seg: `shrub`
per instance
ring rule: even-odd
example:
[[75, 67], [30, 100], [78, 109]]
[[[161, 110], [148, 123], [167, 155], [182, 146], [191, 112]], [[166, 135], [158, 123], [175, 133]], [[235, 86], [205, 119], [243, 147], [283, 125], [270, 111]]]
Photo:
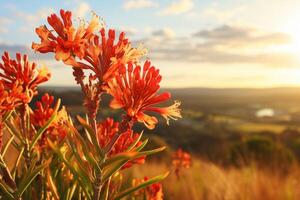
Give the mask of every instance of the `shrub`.
[[[45, 68], [37, 68], [36, 64], [29, 61], [26, 55], [17, 54], [15, 59], [10, 58], [9, 54], [5, 51], [0, 66], [0, 118], [1, 140], [4, 133], [8, 139], [3, 146], [0, 142], [1, 149], [0, 160], [0, 199], [119, 199], [129, 195], [136, 194], [137, 190], [144, 189], [150, 199], [162, 199], [162, 189], [159, 182], [166, 177], [168, 173], [152, 178], [146, 178], [124, 188], [119, 187], [122, 183], [121, 175], [125, 169], [138, 164], [143, 164], [147, 156], [162, 151], [166, 147], [161, 147], [151, 150], [143, 150], [147, 143], [148, 139], [142, 139], [142, 133], [133, 131], [133, 126], [138, 123], [145, 125], [148, 129], [154, 129], [158, 122], [157, 115], [162, 116], [169, 123], [170, 118], [175, 120], [181, 117], [179, 106], [180, 102], [176, 101], [173, 105], [165, 107], [157, 105], [170, 99], [171, 95], [167, 92], [159, 93], [161, 77], [158, 69], [147, 59], [142, 65], [141, 60], [145, 53], [145, 49], [133, 47], [123, 32], [116, 39], [115, 30], [106, 31], [98, 16], [94, 14], [90, 22], [86, 23], [81, 20], [78, 27], [73, 26], [72, 13], [68, 11], [60, 10], [60, 17], [53, 14], [47, 18], [50, 28], [44, 25], [37, 28], [36, 32], [40, 39], [40, 43], [33, 43], [31, 48], [40, 53], [54, 53], [56, 61], [61, 61], [72, 68], [75, 81], [81, 88], [83, 96], [83, 105], [86, 110], [86, 116], [77, 116], [76, 125], [64, 107], [60, 107], [60, 99], [56, 100], [50, 94], [44, 94], [33, 109], [30, 103], [37, 94], [37, 86], [49, 80], [50, 72]], [[101, 113], [101, 99], [104, 94], [111, 96], [110, 109], [123, 109], [119, 116], [120, 122], [108, 117], [98, 122], [97, 118]], [[14, 149], [17, 153], [14, 159], [12, 154], [8, 154], [8, 149]], [[7, 164], [7, 157], [15, 162], [10, 168]]]

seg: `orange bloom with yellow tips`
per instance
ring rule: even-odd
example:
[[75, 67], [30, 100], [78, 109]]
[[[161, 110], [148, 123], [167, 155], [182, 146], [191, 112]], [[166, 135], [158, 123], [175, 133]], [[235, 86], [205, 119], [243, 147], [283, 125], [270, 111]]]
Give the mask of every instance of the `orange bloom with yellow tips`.
[[[68, 117], [64, 108], [64, 107], [59, 111], [58, 112], [56, 118], [47, 129], [43, 134], [39, 142], [39, 146], [42, 147], [46, 146], [47, 142], [47, 138], [51, 139], [53, 141], [60, 141], [65, 138], [66, 135], [68, 131], [70, 124], [66, 123], [68, 122]], [[46, 93], [42, 96], [41, 101], [36, 101], [36, 108], [31, 114], [31, 119], [32, 123], [35, 127], [40, 128], [44, 126], [52, 116], [55, 112], [54, 107], [54, 97]]]
[[17, 84], [16, 83], [12, 85], [12, 87], [8, 89], [6, 88], [2, 81], [0, 81], [0, 121], [2, 121], [1, 117], [7, 112], [13, 110], [16, 106], [20, 105], [24, 97], [23, 93], [22, 92], [22, 88]]
[[33, 125], [40, 127], [44, 126], [51, 117], [53, 115], [54, 109], [52, 108], [54, 101], [54, 97], [50, 95], [47, 93], [46, 93], [42, 96], [41, 101], [36, 101], [36, 108], [32, 114], [31, 115]]
[[74, 62], [74, 55], [82, 59], [85, 55], [85, 50], [87, 47], [87, 43], [89, 39], [93, 36], [93, 32], [100, 26], [98, 17], [95, 14], [90, 22], [87, 27], [82, 20], [77, 30], [73, 25], [72, 20], [72, 13], [69, 11], [60, 10], [60, 19], [55, 13], [48, 17], [48, 21], [49, 25], [54, 29], [50, 31], [45, 25], [37, 28], [36, 31], [37, 35], [41, 38], [41, 43], [33, 43], [32, 48], [36, 51], [43, 53], [54, 52], [56, 60], [61, 60], [65, 62], [65, 63]]
[[94, 35], [93, 39], [90, 44], [86, 52], [86, 60], [91, 64], [90, 68], [94, 71], [97, 78], [102, 82], [106, 82], [118, 69], [121, 64], [125, 64], [129, 62], [137, 62], [139, 58], [145, 54], [145, 50], [141, 48], [133, 48], [123, 32], [120, 33], [118, 41], [116, 42], [115, 30], [111, 29], [109, 30], [107, 36], [104, 28], [102, 28], [100, 32], [102, 36]]
[[120, 64], [124, 64], [130, 62], [137, 62], [139, 58], [145, 54], [145, 49], [141, 48], [133, 48], [123, 32], [120, 33], [118, 41], [117, 39], [116, 41], [115, 30], [110, 29], [107, 35], [104, 28], [101, 28], [100, 33], [96, 32], [97, 29], [102, 26], [99, 22], [99, 19], [95, 14], [87, 27], [82, 21], [77, 29], [73, 26], [71, 17], [72, 13], [69, 11], [60, 10], [61, 20], [55, 13], [48, 17], [48, 22], [53, 29], [54, 30], [50, 30], [45, 26], [41, 26], [35, 30], [41, 40], [41, 44], [33, 43], [32, 48], [36, 51], [43, 53], [54, 52], [57, 60], [61, 60], [66, 64], [70, 65], [76, 68], [84, 69], [88, 69], [94, 72], [93, 77], [98, 79], [101, 83], [106, 83], [109, 78], [116, 72]]
[[[116, 134], [120, 134], [119, 131], [119, 123], [114, 121], [112, 118], [107, 118], [106, 120], [102, 122], [97, 125], [98, 129], [97, 128], [98, 132], [97, 136], [101, 147], [104, 148], [110, 143], [112, 139]], [[133, 133], [133, 131], [129, 129], [126, 132], [122, 133], [114, 145], [111, 151], [110, 150], [110, 155], [115, 155], [122, 152], [126, 152], [129, 146], [133, 144], [135, 140], [139, 137], [139, 133]], [[146, 161], [144, 156], [127, 163], [126, 164], [123, 168], [127, 168], [132, 166], [134, 164], [142, 164]], [[137, 147], [142, 144], [141, 143], [140, 141], [136, 146]]]
[[166, 107], [157, 107], [157, 104], [164, 102], [170, 99], [171, 97], [170, 93], [166, 92], [159, 94], [157, 93], [160, 88], [160, 82], [162, 78], [160, 74], [159, 75], [159, 70], [152, 66], [151, 65], [150, 61], [146, 61], [142, 69], [141, 66], [130, 63], [127, 66], [123, 65], [119, 68], [119, 72], [114, 79], [110, 81], [108, 85], [107, 92], [113, 96], [113, 100], [111, 101], [110, 106], [115, 109], [122, 108], [126, 111], [128, 116], [132, 117], [132, 119], [144, 123], [149, 129], [153, 129], [158, 121], [156, 117], [145, 114], [145, 113], [150, 111], [155, 112], [161, 115], [169, 121], [169, 118], [174, 119], [181, 118], [180, 109], [178, 108], [181, 102], [176, 102], [172, 106]]
[[3, 63], [0, 63], [0, 77], [4, 84], [7, 89], [12, 90], [15, 86], [17, 84], [22, 87], [22, 91], [24, 94], [23, 103], [29, 103], [33, 96], [37, 94], [37, 86], [42, 83], [48, 81], [50, 78], [50, 72], [45, 68], [37, 69], [35, 62], [29, 62], [27, 55], [22, 55], [18, 53], [16, 55], [16, 59], [11, 59], [8, 53], [9, 52], [5, 52], [2, 57]]

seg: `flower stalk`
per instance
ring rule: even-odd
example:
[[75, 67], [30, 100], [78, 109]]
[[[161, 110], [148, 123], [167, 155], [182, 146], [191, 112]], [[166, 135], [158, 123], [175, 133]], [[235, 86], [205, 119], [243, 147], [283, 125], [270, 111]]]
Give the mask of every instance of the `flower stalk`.
[[[167, 120], [180, 118], [179, 102], [167, 107], [162, 107], [157, 105], [171, 99], [169, 92], [159, 93], [161, 77], [158, 69], [148, 60], [141, 64], [141, 59], [145, 54], [145, 49], [133, 47], [123, 31], [116, 37], [116, 31], [112, 29], [107, 30], [97, 15], [93, 14], [92, 18], [88, 24], [82, 20], [77, 27], [73, 24], [71, 11], [60, 10], [59, 15], [53, 14], [46, 18], [50, 26], [43, 25], [35, 29], [41, 42], [32, 44], [32, 48], [38, 53], [54, 53], [54, 58], [73, 68], [73, 75], [83, 94], [83, 105], [86, 111], [87, 119], [77, 116], [78, 122], [84, 130], [78, 129], [64, 107], [60, 107], [60, 99], [55, 102], [54, 97], [46, 93], [37, 101], [34, 109], [31, 102], [38, 92], [37, 87], [51, 78], [50, 72], [45, 67], [39, 68], [34, 62], [30, 62], [27, 55], [16, 54], [15, 59], [11, 58], [8, 52], [4, 52], [0, 66], [0, 148], [5, 147], [0, 156], [0, 199], [82, 199], [105, 200], [116, 199], [132, 195], [139, 189], [145, 189], [147, 197], [154, 197], [158, 200], [162, 199], [162, 187], [157, 183], [166, 177], [167, 173], [150, 179], [146, 178], [133, 185], [126, 185], [121, 177], [124, 170], [135, 165], [144, 164], [146, 157], [163, 150], [164, 147], [151, 150], [143, 150], [148, 141], [142, 138], [142, 133], [137, 133], [134, 129], [134, 125], [139, 122], [143, 124], [149, 129], [154, 129], [158, 122], [158, 118], [150, 113], [155, 112]], [[110, 95], [112, 99], [109, 106], [112, 109], [122, 109], [124, 113], [120, 122], [108, 117], [104, 119], [99, 118], [102, 94]], [[12, 169], [8, 168], [4, 154], [11, 145], [17, 152], [17, 158]], [[2, 145], [2, 137], [6, 134], [12, 135], [6, 144]]]

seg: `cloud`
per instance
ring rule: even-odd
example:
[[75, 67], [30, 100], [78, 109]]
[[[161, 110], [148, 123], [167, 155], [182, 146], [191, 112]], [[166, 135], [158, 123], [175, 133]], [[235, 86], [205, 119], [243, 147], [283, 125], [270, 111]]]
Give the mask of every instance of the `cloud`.
[[[252, 64], [270, 67], [295, 67], [300, 65], [299, 58], [290, 52], [281, 50], [281, 47], [291, 44], [291, 39], [289, 35], [279, 32], [264, 32], [252, 27], [247, 27], [227, 25], [223, 25], [212, 29], [203, 29], [187, 37], [183, 37], [175, 34], [173, 30], [169, 28], [165, 28], [151, 31], [147, 37], [133, 42], [134, 44], [143, 43], [143, 46], [149, 48], [149, 57], [155, 60], [189, 63], [207, 63], [226, 66], [229, 64]], [[22, 52], [28, 54], [31, 59], [40, 61], [53, 59], [53, 54], [36, 54], [28, 47], [20, 45], [8, 45], [0, 44], [0, 53], [7, 49], [12, 55], [18, 52]], [[127, 30], [124, 27], [119, 30]], [[133, 35], [136, 30], [132, 29]]]
[[144, 8], [157, 7], [158, 5], [157, 3], [152, 1], [153, 0], [125, 0], [124, 5], [123, 3], [123, 8], [126, 10], [128, 10], [141, 9]]
[[76, 17], [78, 17], [83, 18], [90, 10], [91, 12], [91, 8], [89, 4], [85, 2], [80, 2], [78, 6], [75, 9], [74, 13]]
[[268, 33], [262, 32], [253, 28], [237, 26], [223, 25], [224, 26], [217, 27], [213, 29], [207, 30], [202, 30], [192, 35], [198, 38], [205, 40], [207, 44], [212, 45], [216, 45], [221, 46], [221, 45], [229, 47], [238, 47], [263, 46], [276, 45], [287, 44], [291, 42], [292, 40], [291, 36], [285, 33], [278, 32], [274, 32]]
[[41, 22], [46, 20], [47, 16], [54, 12], [54, 9], [46, 7], [41, 8], [39, 9], [34, 13], [28, 13], [18, 9], [15, 7], [12, 6], [8, 8], [12, 14], [11, 15], [14, 21], [20, 21], [22, 24], [23, 25], [19, 27], [18, 31], [25, 32], [32, 32], [36, 27], [40, 25]]
[[30, 60], [34, 61], [41, 60], [45, 60], [54, 59], [54, 55], [50, 53], [51, 54], [44, 54], [36, 53], [29, 47], [31, 46], [19, 45], [10, 45], [2, 43], [0, 43], [0, 57], [4, 52], [5, 51], [9, 52], [9, 53], [11, 57], [15, 57], [16, 53], [20, 53], [25, 54], [29, 56]]
[[218, 27], [211, 30], [202, 30], [194, 34], [195, 36], [207, 38], [212, 39], [227, 39], [234, 38], [234, 39], [238, 37], [239, 38], [246, 38], [251, 30], [245, 28], [229, 26], [230, 25], [224, 25], [219, 27]]
[[156, 37], [160, 37], [164, 39], [167, 39], [174, 38], [176, 34], [175, 33], [171, 28], [165, 27], [167, 28], [165, 28], [158, 30], [152, 32], [152, 35]]
[[154, 31], [151, 36], [138, 41], [143, 43], [145, 47], [149, 48], [151, 58], [159, 60], [177, 60], [183, 62], [191, 62], [220, 64], [256, 64], [273, 67], [292, 67], [299, 66], [300, 64], [298, 57], [290, 52], [283, 51], [279, 48], [291, 44], [291, 38], [288, 34], [277, 32], [264, 32], [254, 28], [224, 25], [213, 29], [201, 30], [188, 37], [183, 37], [175, 36], [167, 40], [163, 39], [159, 40], [155, 37], [159, 36], [163, 38], [164, 32], [161, 30]]
[[7, 33], [9, 30], [7, 26], [11, 24], [12, 22], [12, 20], [8, 18], [3, 17], [1, 18], [0, 19], [0, 33]]
[[172, 3], [164, 9], [161, 13], [163, 15], [176, 15], [188, 12], [189, 11], [194, 7], [194, 3], [193, 0], [179, 0], [177, 1]]
[[212, 19], [217, 21], [221, 23], [225, 23], [231, 20], [234, 20], [243, 14], [250, 11], [248, 9], [244, 4], [243, 6], [239, 5], [240, 6], [233, 6], [229, 8], [231, 9], [221, 8], [218, 3], [217, 5], [216, 3], [209, 6], [202, 11], [201, 16], [203, 16], [208, 19]]
[[122, 26], [118, 29], [117, 30], [118, 34], [117, 35], [121, 32], [125, 32], [127, 38], [128, 37], [133, 37], [139, 33], [138, 29], [137, 29], [133, 27], [129, 27]]

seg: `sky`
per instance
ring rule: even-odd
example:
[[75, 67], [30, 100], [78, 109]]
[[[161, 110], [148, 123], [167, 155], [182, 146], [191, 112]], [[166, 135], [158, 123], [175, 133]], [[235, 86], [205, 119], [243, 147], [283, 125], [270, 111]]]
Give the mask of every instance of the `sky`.
[[47, 85], [60, 86], [71, 86], [75, 85], [70, 67], [56, 61], [53, 55], [47, 55], [35, 54], [30, 48], [32, 41], [39, 42], [38, 38], [34, 32], [35, 28], [43, 24], [47, 24], [46, 17], [52, 13], [58, 13], [61, 8], [73, 11], [75, 23], [84, 18], [88, 22], [94, 12], [102, 18], [107, 27], [126, 32], [127, 36], [134, 45], [141, 45], [149, 50], [146, 57], [152, 60], [153, 65], [160, 69], [163, 77], [161, 86], [178, 88], [193, 87], [236, 88], [251, 87], [259, 88], [272, 87], [300, 86], [300, 0], [294, 0], [214, 0], [83, 0], [58, 0], [44, 1], [30, 0], [22, 1], [16, 0], [4, 1], [0, 0], [1, 11], [0, 16], [0, 53], [6, 50], [13, 54], [17, 52], [25, 53], [40, 65], [46, 65], [52, 72], [52, 77]]

